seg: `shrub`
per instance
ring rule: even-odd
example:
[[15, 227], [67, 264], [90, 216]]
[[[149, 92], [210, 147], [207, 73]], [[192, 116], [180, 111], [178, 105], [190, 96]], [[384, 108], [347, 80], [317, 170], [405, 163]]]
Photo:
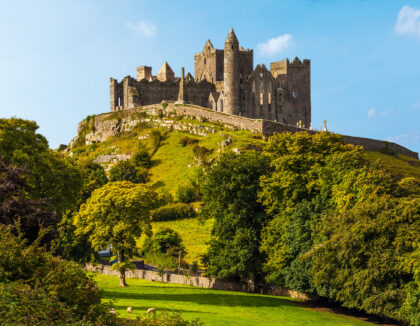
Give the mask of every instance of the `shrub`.
[[[174, 268], [178, 265], [179, 259], [180, 254], [182, 259], [186, 254], [185, 249], [182, 243], [182, 239], [180, 235], [175, 231], [169, 228], [165, 228], [160, 230], [151, 236], [147, 237], [144, 243], [143, 248], [142, 254], [147, 260], [152, 262], [158, 265], [162, 270], [165, 268]], [[183, 261], [181, 265], [186, 265]]]
[[163, 109], [166, 109], [168, 107], [168, 103], [166, 102], [162, 102], [162, 104], [161, 104]]
[[152, 143], [153, 153], [156, 152], [160, 145], [162, 138], [163, 138], [161, 133], [160, 131], [155, 129], [150, 134], [150, 138]]
[[132, 161], [120, 161], [111, 168], [110, 173], [110, 181], [129, 181], [135, 183], [144, 183], [148, 181], [148, 173], [146, 169], [142, 168], [137, 168]]
[[50, 325], [57, 317], [61, 324], [74, 324], [74, 320], [96, 321], [103, 318], [113, 318], [106, 313], [108, 306], [101, 303], [101, 294], [92, 278], [77, 264], [54, 257], [39, 246], [39, 239], [30, 245], [20, 236], [14, 236], [8, 227], [0, 225], [0, 316], [2, 320], [9, 319], [11, 324], [26, 324], [33, 325], [37, 324]]
[[146, 149], [142, 148], [134, 154], [132, 158], [133, 163], [138, 167], [146, 168], [150, 168], [151, 164], [151, 157], [147, 151]]
[[183, 203], [177, 203], [175, 204], [171, 204], [164, 206], [152, 211], [151, 216], [153, 221], [167, 221], [184, 219], [189, 218], [193, 218], [196, 216], [196, 212], [194, 211], [193, 207], [187, 204]]
[[193, 149], [194, 157], [201, 163], [206, 163], [208, 154], [212, 151], [203, 146], [197, 145], [195, 145]]
[[58, 151], [63, 151], [68, 148], [68, 146], [64, 144], [60, 144], [58, 148]]
[[160, 315], [154, 314], [150, 315], [146, 317], [139, 317], [135, 320], [131, 320], [125, 319], [122, 323], [122, 325], [127, 326], [200, 326], [205, 325], [197, 319], [190, 321], [184, 320], [181, 315], [182, 314], [176, 313], [173, 314], [165, 313], [158, 314]]
[[180, 144], [184, 147], [188, 145], [196, 144], [200, 141], [198, 139], [189, 137], [187, 136], [182, 137], [179, 141], [179, 145]]
[[186, 203], [190, 203], [195, 201], [199, 199], [199, 191], [198, 186], [194, 183], [187, 185], [180, 185], [177, 189], [176, 196], [176, 200], [177, 202]]

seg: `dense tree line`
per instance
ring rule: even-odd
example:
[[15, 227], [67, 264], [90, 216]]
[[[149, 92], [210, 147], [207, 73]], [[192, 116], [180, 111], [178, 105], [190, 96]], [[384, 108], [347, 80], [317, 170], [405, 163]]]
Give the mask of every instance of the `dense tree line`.
[[246, 152], [240, 155], [225, 154], [204, 173], [203, 188], [205, 203], [202, 216], [216, 218], [209, 250], [202, 260], [208, 266], [208, 273], [214, 276], [266, 282], [331, 299], [349, 307], [414, 324], [420, 324], [419, 260], [420, 250], [420, 182], [414, 178], [398, 179], [390, 174], [377, 163], [370, 163], [364, 158], [362, 148], [344, 144], [340, 136], [327, 133], [319, 133], [312, 136], [305, 133], [273, 135], [262, 152]]
[[[396, 178], [377, 163], [371, 163], [364, 158], [362, 148], [345, 145], [340, 137], [326, 132], [310, 135], [305, 133], [273, 135], [261, 151], [245, 151], [240, 154], [225, 153], [213, 164], [205, 167], [200, 190], [195, 186], [178, 189], [177, 202], [189, 202], [201, 197], [204, 203], [200, 216], [215, 219], [209, 248], [203, 259], [208, 274], [227, 279], [252, 280], [258, 286], [267, 282], [330, 299], [349, 307], [410, 323], [420, 325], [420, 181], [414, 178]], [[135, 238], [142, 233], [149, 234], [145, 247], [150, 255], [170, 257], [172, 262], [176, 259], [176, 252], [184, 251], [180, 237], [170, 230], [150, 235], [150, 212], [159, 212], [165, 218], [178, 212], [172, 202], [145, 184], [151, 164], [150, 155], [142, 147], [129, 161], [116, 165], [110, 173], [111, 183], [101, 166], [90, 162], [81, 164], [49, 149], [46, 139], [37, 132], [38, 127], [35, 122], [12, 118], [0, 120], [0, 222], [1, 226], [0, 251], [0, 291], [6, 299], [0, 309], [3, 314], [18, 301], [32, 311], [36, 311], [35, 298], [49, 309], [58, 309], [60, 318], [70, 323], [89, 319], [108, 318], [90, 280], [78, 266], [58, 257], [81, 262], [90, 260], [97, 250], [112, 244], [119, 258], [119, 268], [124, 286], [124, 271], [130, 267], [129, 260], [135, 253]], [[96, 313], [77, 310], [78, 303], [71, 300], [88, 300]], [[69, 296], [68, 289], [74, 286], [73, 281], [86, 285], [76, 298]], [[161, 134], [154, 133], [154, 147], [160, 146]], [[24, 280], [35, 280], [34, 275], [41, 277], [36, 286]], [[56, 289], [57, 297], [47, 297], [51, 288]], [[13, 264], [9, 260], [14, 254], [19, 258]], [[51, 317], [47, 314], [39, 319]]]

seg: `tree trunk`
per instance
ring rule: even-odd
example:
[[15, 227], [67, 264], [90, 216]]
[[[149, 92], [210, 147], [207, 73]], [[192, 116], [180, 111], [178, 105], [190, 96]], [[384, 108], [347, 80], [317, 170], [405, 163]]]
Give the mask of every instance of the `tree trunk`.
[[125, 278], [125, 271], [120, 271], [120, 285], [121, 287], [125, 287], [127, 286]]
[[[125, 287], [127, 286], [125, 274], [125, 267], [123, 267], [119, 269], [120, 273], [120, 285], [121, 287]], [[120, 250], [117, 255], [118, 259], [118, 263], [123, 264], [124, 262], [124, 255], [123, 250]]]

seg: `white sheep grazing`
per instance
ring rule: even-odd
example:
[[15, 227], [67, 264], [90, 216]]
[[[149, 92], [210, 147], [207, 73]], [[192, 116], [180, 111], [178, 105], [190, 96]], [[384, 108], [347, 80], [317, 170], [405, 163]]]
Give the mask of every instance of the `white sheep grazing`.
[[116, 314], [116, 312], [114, 308], [112, 308], [108, 311], [112, 314]]
[[156, 313], [156, 308], [150, 308], [147, 310], [147, 314], [154, 313]]
[[132, 307], [128, 307], [127, 310], [127, 312], [131, 314], [132, 312]]

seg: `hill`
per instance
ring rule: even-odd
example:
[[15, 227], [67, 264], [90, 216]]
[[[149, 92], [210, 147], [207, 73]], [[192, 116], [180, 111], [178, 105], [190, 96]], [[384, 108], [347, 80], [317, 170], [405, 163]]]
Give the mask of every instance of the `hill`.
[[[151, 155], [150, 179], [148, 183], [161, 192], [168, 193], [175, 197], [179, 185], [186, 185], [196, 180], [197, 175], [204, 165], [213, 163], [221, 151], [233, 151], [238, 152], [249, 149], [257, 149], [264, 146], [265, 140], [259, 133], [247, 130], [240, 130], [236, 126], [223, 123], [215, 123], [203, 118], [198, 119], [193, 116], [165, 112], [164, 103], [145, 111], [140, 108], [131, 110], [108, 113], [88, 117], [80, 123], [78, 133], [67, 151], [68, 155], [81, 162], [93, 161], [103, 165], [107, 171], [118, 161], [128, 159], [140, 148], [145, 148]], [[206, 242], [210, 239], [210, 233], [212, 221], [208, 221], [204, 224], [197, 219], [162, 222], [153, 222], [153, 231], [166, 227], [171, 227], [181, 234], [188, 253], [186, 257], [187, 262], [199, 261], [199, 257], [207, 248]], [[420, 180], [420, 161], [401, 154], [397, 154], [391, 151], [382, 152], [366, 151], [364, 155], [370, 161], [375, 162], [379, 161], [382, 165], [398, 178], [407, 177], [414, 177]], [[158, 145], [152, 136], [155, 132], [161, 134]], [[196, 208], [200, 206], [198, 202], [193, 204]], [[201, 151], [197, 154], [197, 147], [201, 147]], [[137, 243], [141, 245], [143, 238]]]

